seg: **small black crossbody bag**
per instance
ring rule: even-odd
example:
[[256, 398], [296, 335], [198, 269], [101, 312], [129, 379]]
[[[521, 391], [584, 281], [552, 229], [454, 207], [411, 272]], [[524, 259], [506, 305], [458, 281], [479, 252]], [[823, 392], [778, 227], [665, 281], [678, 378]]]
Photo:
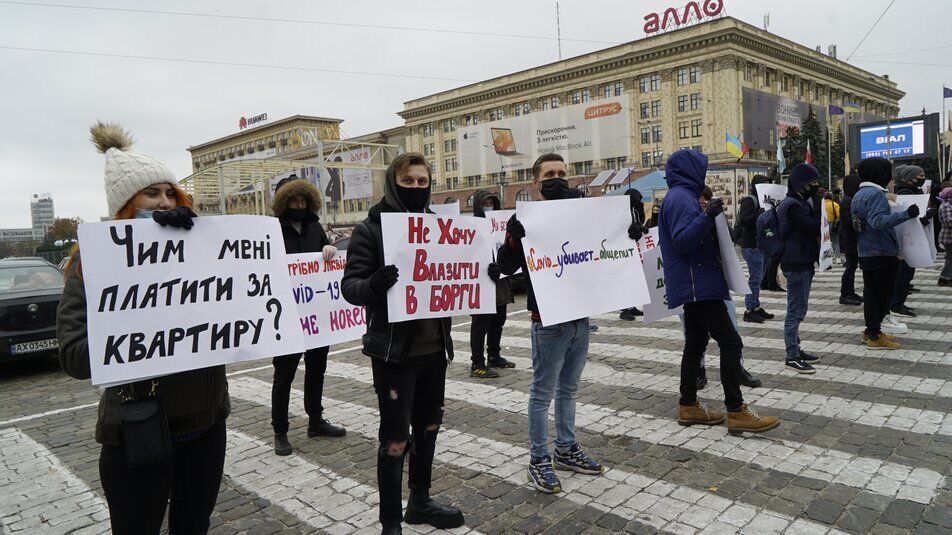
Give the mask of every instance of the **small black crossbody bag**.
[[138, 468], [171, 460], [171, 444], [169, 428], [166, 413], [160, 400], [156, 395], [157, 380], [153, 380], [150, 393], [145, 399], [137, 400], [122, 387], [119, 394], [122, 401], [119, 406], [119, 412], [127, 462], [131, 468]]

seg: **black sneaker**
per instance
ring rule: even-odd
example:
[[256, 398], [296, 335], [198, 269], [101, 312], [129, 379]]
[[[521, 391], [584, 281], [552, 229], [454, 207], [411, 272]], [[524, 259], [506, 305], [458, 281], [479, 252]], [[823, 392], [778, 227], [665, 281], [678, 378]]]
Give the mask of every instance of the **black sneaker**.
[[855, 294], [852, 294], [853, 299], [857, 300], [861, 303], [865, 302], [864, 301], [864, 300], [860, 295], [853, 293]]
[[845, 297], [840, 297], [839, 302], [841, 305], [856, 306], [864, 304], [861, 300], [857, 300], [854, 296], [843, 296]]
[[815, 373], [815, 368], [809, 364], [799, 359], [795, 360], [786, 360], [785, 365], [790, 368], [802, 374], [811, 374]]
[[740, 375], [740, 383], [745, 386], [752, 388], [763, 386], [761, 380], [751, 375], [747, 370], [742, 368]]
[[487, 360], [488, 366], [492, 368], [512, 369], [515, 368], [515, 364], [500, 356], [490, 356]]
[[799, 360], [806, 362], [815, 362], [820, 360], [819, 356], [812, 355], [805, 352], [801, 349], [799, 352]]
[[902, 316], [911, 317], [916, 317], [917, 315], [913, 309], [905, 305], [899, 305], [889, 309], [894, 313]]
[[911, 285], [910, 284], [909, 291], [911, 293], [917, 293], [921, 292], [921, 290]]
[[604, 473], [604, 466], [584, 453], [579, 444], [575, 443], [566, 453], [560, 453], [556, 448], [554, 465], [557, 470], [570, 470], [579, 473], [593, 475], [598, 475]]
[[756, 310], [746, 310], [743, 315], [743, 321], [748, 322], [756, 323], [760, 324], [765, 322], [765, 318], [756, 312]]
[[290, 444], [286, 433], [276, 433], [274, 436], [274, 451], [276, 455], [283, 456], [291, 455], [293, 450]]
[[634, 313], [631, 312], [627, 309], [621, 311], [619, 315], [619, 319], [627, 321], [635, 321], [637, 317]]
[[764, 318], [768, 320], [774, 319], [775, 315], [767, 312], [761, 307], [759, 307], [754, 311], [758, 314]]
[[473, 365], [471, 368], [470, 376], [476, 378], [484, 379], [493, 378], [499, 378], [499, 373], [484, 365]]
[[543, 493], [554, 494], [561, 492], [561, 483], [553, 468], [551, 457], [547, 455], [540, 458], [531, 458], [528, 468], [528, 480], [531, 485]]
[[333, 437], [342, 437], [346, 435], [346, 430], [341, 427], [335, 426], [326, 420], [322, 419], [316, 419], [309, 422], [307, 433], [308, 437], [312, 438], [320, 436]]
[[705, 388], [708, 383], [708, 380], [706, 376], [706, 370], [702, 367], [700, 370], [696, 380], [696, 389], [701, 390]]

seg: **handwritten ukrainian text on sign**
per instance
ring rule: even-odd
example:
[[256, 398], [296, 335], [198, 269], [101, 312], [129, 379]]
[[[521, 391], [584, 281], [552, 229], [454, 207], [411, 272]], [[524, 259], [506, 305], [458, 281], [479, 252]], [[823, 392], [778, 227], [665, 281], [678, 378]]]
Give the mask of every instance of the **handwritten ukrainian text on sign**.
[[[900, 248], [900, 253], [907, 264], [913, 268], [925, 268], [934, 266], [936, 260], [929, 243], [935, 235], [928, 235], [918, 217], [905, 221], [894, 229]], [[921, 195], [900, 195], [896, 197], [898, 205], [891, 208], [893, 212], [904, 212], [913, 204], [917, 205], [922, 216], [926, 213], [929, 195]]]
[[495, 284], [488, 276], [488, 265], [493, 262], [490, 226], [486, 219], [467, 216], [440, 216], [429, 214], [385, 213], [381, 215], [384, 244], [384, 260], [387, 265], [396, 265], [399, 271], [399, 280], [387, 293], [389, 320], [396, 322], [417, 319], [495, 313]]
[[334, 258], [324, 261], [320, 253], [310, 253], [287, 255], [287, 267], [291, 282], [292, 293], [297, 306], [297, 312], [306, 350], [360, 339], [366, 331], [366, 317], [364, 307], [353, 305], [344, 299], [341, 292], [341, 281], [346, 263], [346, 252], [339, 252]]

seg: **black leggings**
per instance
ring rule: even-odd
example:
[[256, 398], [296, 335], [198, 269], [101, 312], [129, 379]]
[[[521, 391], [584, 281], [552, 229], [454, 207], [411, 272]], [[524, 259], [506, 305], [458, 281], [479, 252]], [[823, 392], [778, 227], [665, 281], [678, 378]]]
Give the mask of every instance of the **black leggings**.
[[899, 260], [895, 257], [873, 257], [861, 259], [860, 265], [862, 269], [864, 285], [863, 297], [864, 301], [864, 316], [866, 327], [866, 333], [871, 337], [878, 337], [881, 332], [881, 324], [886, 315], [890, 313], [890, 307], [896, 285], [899, 268]]
[[507, 309], [506, 305], [497, 306], [497, 312], [493, 314], [472, 315], [471, 340], [472, 361], [473, 365], [485, 365], [484, 348], [489, 358], [499, 358], [501, 350], [500, 346], [502, 333], [507, 317]]
[[204, 534], [209, 530], [209, 518], [215, 506], [223, 473], [226, 439], [225, 424], [223, 420], [192, 440], [172, 443], [172, 460], [140, 468], [129, 468], [124, 446], [102, 446], [99, 464], [101, 481], [109, 509], [113, 535], [150, 535], [159, 533], [169, 501], [169, 535]]
[[858, 264], [858, 257], [857, 253], [845, 253], [846, 260], [844, 266], [844, 270], [841, 281], [841, 297], [848, 297], [856, 294], [855, 289], [855, 274]]
[[[283, 434], [288, 432], [289, 426], [288, 416], [291, 387], [302, 355], [298, 353], [273, 358], [274, 374], [272, 389], [272, 426], [275, 434]], [[308, 350], [304, 353], [305, 365], [304, 400], [305, 411], [311, 421], [318, 422], [322, 419], [323, 408], [321, 403], [329, 346]]]

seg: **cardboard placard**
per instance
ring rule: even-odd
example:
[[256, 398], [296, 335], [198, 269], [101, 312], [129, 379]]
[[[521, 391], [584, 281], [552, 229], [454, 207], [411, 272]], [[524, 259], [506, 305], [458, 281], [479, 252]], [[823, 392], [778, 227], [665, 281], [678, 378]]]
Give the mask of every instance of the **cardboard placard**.
[[341, 282], [346, 264], [346, 251], [341, 251], [329, 260], [324, 261], [321, 253], [287, 254], [287, 268], [291, 283], [292, 294], [297, 305], [297, 311], [305, 348], [312, 349], [360, 339], [366, 331], [366, 317], [364, 307], [351, 304], [344, 299], [341, 290]]

